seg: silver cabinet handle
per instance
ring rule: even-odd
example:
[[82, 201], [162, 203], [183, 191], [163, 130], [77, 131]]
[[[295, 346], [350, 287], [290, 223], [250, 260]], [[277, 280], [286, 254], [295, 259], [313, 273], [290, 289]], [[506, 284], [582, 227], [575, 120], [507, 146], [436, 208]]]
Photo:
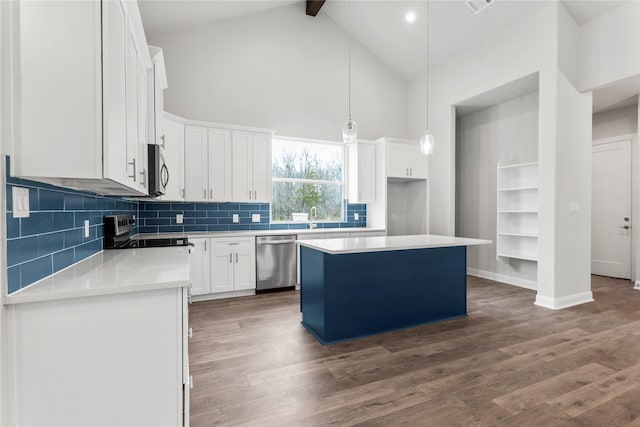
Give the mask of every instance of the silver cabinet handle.
[[140, 173], [140, 174], [142, 177], [140, 184], [143, 186], [147, 185], [146, 184], [145, 180], [146, 174], [146, 169], [143, 169]]
[[232, 259], [233, 254], [231, 252], [230, 255], [230, 263], [233, 263], [233, 257]]
[[204, 244], [204, 251], [207, 251], [207, 242], [205, 239]]
[[412, 168], [409, 169], [410, 173], [410, 176], [412, 176]]
[[133, 175], [129, 175], [130, 178], [133, 178], [134, 182], [136, 182], [136, 160], [134, 157], [133, 161], [128, 163], [128, 164], [133, 166]]
[[237, 252], [235, 253], [236, 263], [238, 263], [238, 253]]
[[252, 193], [251, 195], [251, 190], [249, 190], [249, 198], [251, 201], [252, 197], [251, 199]]
[[257, 200], [257, 190], [254, 190], [254, 200]]
[[409, 168], [407, 168], [406, 171], [406, 176], [409, 176]]
[[207, 197], [206, 198], [207, 194], [207, 190], [205, 189], [204, 188], [203, 194], [203, 198], [206, 199]]
[[210, 191], [210, 199], [213, 199], [212, 190], [213, 189], [208, 190]]
[[625, 229], [625, 230], [630, 229], [630, 226], [629, 225], [626, 225], [622, 226], [618, 226], [618, 228]]

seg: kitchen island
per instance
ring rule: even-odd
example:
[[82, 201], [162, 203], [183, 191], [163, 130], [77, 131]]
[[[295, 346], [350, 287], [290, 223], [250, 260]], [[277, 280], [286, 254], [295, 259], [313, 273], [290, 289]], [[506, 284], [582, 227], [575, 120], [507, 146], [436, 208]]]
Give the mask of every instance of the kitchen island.
[[466, 316], [466, 246], [490, 244], [489, 240], [472, 239], [432, 235], [413, 235], [296, 241], [300, 246], [301, 278], [301, 301], [302, 325], [323, 344], [328, 344], [438, 321]]

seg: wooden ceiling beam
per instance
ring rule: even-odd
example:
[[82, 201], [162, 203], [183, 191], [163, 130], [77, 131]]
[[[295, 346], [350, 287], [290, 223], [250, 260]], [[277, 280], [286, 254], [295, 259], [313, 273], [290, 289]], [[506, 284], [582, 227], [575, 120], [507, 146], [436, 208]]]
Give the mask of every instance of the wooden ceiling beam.
[[326, 0], [307, 0], [306, 3], [306, 15], [315, 17], [318, 13], [324, 4]]

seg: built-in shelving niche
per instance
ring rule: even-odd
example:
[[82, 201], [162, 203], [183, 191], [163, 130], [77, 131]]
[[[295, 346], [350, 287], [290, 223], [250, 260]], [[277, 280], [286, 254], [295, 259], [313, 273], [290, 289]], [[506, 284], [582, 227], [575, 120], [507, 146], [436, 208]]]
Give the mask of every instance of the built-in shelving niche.
[[538, 162], [533, 162], [507, 165], [497, 165], [497, 222], [496, 253], [498, 258], [507, 258], [537, 262], [538, 254]]

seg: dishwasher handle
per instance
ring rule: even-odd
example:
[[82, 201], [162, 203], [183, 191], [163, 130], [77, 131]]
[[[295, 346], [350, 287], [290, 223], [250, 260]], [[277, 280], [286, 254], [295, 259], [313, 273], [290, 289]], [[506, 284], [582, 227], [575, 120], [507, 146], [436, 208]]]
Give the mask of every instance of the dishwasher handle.
[[275, 241], [260, 241], [256, 243], [259, 245], [278, 245], [295, 243], [297, 241], [295, 240], [279, 240]]

